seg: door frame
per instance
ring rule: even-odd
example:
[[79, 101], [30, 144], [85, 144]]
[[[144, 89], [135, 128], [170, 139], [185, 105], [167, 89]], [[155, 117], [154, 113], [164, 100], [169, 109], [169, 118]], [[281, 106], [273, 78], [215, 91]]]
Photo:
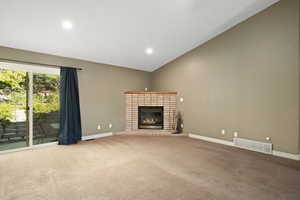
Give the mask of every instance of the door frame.
[[33, 142], [33, 73], [51, 74], [58, 75], [60, 74], [60, 69], [58, 68], [54, 68], [36, 65], [32, 65], [16, 63], [4, 62], [0, 62], [0, 68], [3, 69], [26, 72], [28, 75], [28, 105], [27, 104], [28, 108], [28, 138], [27, 143], [28, 141], [28, 146], [14, 149], [11, 149], [0, 151], [0, 154], [5, 154], [7, 153], [20, 151], [37, 148], [47, 146], [56, 145], [59, 143], [57, 142], [53, 142], [41, 144], [34, 145]]

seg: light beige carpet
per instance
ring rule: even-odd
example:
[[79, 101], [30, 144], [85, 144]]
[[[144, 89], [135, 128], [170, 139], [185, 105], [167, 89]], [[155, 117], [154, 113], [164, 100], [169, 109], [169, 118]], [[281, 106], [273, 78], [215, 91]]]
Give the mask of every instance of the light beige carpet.
[[97, 140], [82, 142], [76, 145], [66, 146], [55, 146], [4, 155], [0, 155], [0, 200], [38, 200], [42, 199], [57, 200], [138, 200], [179, 200], [199, 199], [242, 200], [300, 200], [300, 166], [299, 162], [274, 157], [257, 153], [184, 137], [132, 136], [113, 136]]

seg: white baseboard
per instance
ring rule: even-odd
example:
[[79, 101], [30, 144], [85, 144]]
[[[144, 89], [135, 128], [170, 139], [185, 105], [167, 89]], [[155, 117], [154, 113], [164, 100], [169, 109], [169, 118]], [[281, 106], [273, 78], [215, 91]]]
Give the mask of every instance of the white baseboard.
[[105, 137], [112, 136], [113, 135], [112, 132], [107, 132], [109, 133], [102, 133], [91, 135], [86, 136], [82, 136], [82, 140], [84, 141], [85, 140], [95, 139]]
[[273, 150], [273, 155], [276, 156], [280, 157], [287, 158], [294, 160], [300, 160], [300, 155], [294, 154], [283, 152]]
[[35, 145], [28, 147], [24, 147], [13, 149], [6, 150], [0, 151], [0, 155], [2, 154], [6, 154], [16, 152], [27, 150], [30, 150], [40, 148], [51, 146], [58, 145], [58, 142], [50, 142], [52, 143], [48, 143]]
[[[221, 144], [229, 146], [232, 146], [237, 148], [239, 148], [235, 146], [233, 142], [220, 139], [208, 137], [195, 134], [193, 134], [189, 133], [188, 136], [189, 137], [196, 139], [198, 139], [210, 142]], [[300, 160], [300, 155], [298, 154], [294, 154], [283, 152], [273, 150], [273, 153], [271, 155], [277, 156], [279, 157], [286, 158], [294, 160]]]
[[229, 146], [234, 146], [233, 142], [220, 139], [208, 137], [195, 134], [193, 134], [189, 133], [188, 136], [195, 139], [198, 139], [210, 142], [221, 144]]

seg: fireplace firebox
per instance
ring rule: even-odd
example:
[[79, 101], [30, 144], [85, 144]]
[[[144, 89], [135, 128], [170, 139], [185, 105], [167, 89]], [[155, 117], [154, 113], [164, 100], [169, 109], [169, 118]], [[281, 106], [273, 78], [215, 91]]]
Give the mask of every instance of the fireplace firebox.
[[163, 112], [163, 106], [139, 106], [138, 109], [138, 128], [141, 129], [163, 129], [163, 121], [164, 117]]

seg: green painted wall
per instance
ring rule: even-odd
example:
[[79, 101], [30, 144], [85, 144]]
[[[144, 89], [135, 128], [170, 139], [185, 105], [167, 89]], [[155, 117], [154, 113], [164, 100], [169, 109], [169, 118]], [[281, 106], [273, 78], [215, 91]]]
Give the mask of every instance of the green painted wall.
[[[264, 141], [266, 137], [271, 137], [275, 150], [292, 153], [299, 153], [299, 19], [299, 0], [286, 0], [280, 2], [213, 39], [169, 63], [152, 73], [152, 90], [174, 90], [179, 92], [179, 97], [184, 97], [184, 103], [178, 105], [183, 114], [185, 131], [206, 136], [223, 139], [232, 140], [234, 131], [238, 130], [240, 137]], [[221, 136], [221, 129], [226, 129], [226, 136]]]
[[[146, 87], [150, 88], [150, 73], [146, 72], [102, 64], [73, 59], [26, 51], [3, 47], [0, 47], [0, 58], [11, 59], [23, 61], [66, 66], [79, 66], [83, 68], [83, 70], [78, 72], [79, 78], [80, 99], [83, 131], [83, 135], [88, 135], [103, 132], [108, 132], [121, 131], [125, 129], [125, 99], [124, 92], [131, 90], [142, 90]], [[96, 130], [99, 123], [104, 127], [101, 131]], [[110, 122], [114, 126], [110, 130], [108, 125]]]

